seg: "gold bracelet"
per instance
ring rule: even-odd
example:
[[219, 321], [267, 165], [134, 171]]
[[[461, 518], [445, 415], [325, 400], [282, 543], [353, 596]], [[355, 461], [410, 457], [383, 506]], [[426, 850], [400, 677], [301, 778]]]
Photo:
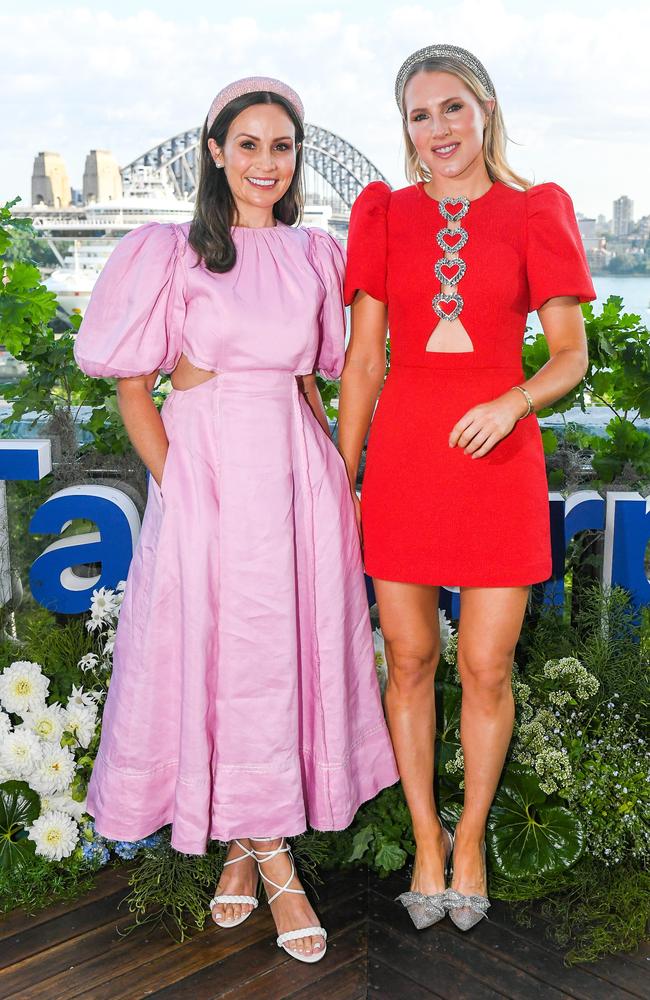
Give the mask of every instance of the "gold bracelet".
[[524, 419], [530, 415], [534, 410], [534, 404], [532, 398], [530, 394], [524, 387], [519, 385], [516, 385], [511, 388], [519, 390], [523, 395], [527, 402], [528, 408], [525, 414], [524, 414], [518, 418], [519, 420]]

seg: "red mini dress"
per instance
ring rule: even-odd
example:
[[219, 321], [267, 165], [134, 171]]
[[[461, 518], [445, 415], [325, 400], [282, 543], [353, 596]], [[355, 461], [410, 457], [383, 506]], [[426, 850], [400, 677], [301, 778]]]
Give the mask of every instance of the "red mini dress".
[[[357, 198], [350, 219], [345, 297], [350, 304], [359, 288], [388, 305], [391, 354], [390, 369], [371, 425], [361, 500], [366, 572], [377, 579], [447, 586], [518, 587], [547, 580], [551, 573], [550, 525], [547, 481], [540, 431], [535, 414], [517, 422], [512, 432], [483, 457], [477, 460], [448, 444], [450, 430], [471, 407], [493, 399], [523, 380], [522, 347], [527, 315], [555, 296], [576, 296], [582, 303], [596, 298], [570, 196], [555, 183], [539, 184], [524, 192], [498, 182], [474, 201], [447, 199], [440, 203], [427, 195], [422, 182], [394, 192], [383, 182], [372, 182]], [[473, 348], [452, 354], [430, 350], [441, 314], [460, 318]]]

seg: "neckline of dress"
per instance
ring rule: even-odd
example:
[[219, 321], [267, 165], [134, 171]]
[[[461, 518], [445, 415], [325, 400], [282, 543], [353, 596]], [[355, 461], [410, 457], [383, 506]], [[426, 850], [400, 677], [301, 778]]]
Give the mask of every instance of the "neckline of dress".
[[[416, 181], [416, 186], [421, 196], [427, 201], [438, 207], [443, 199], [439, 200], [432, 197], [424, 190], [424, 181]], [[483, 194], [476, 198], [470, 200], [470, 206], [474, 206], [481, 202], [485, 201], [488, 197], [500, 183], [499, 181], [494, 181], [488, 189]], [[453, 200], [453, 196], [447, 196], [448, 200]]]
[[287, 228], [285, 223], [284, 225], [279, 218], [273, 226], [261, 227], [252, 227], [235, 225], [231, 226], [231, 231], [240, 232], [257, 232], [268, 233], [277, 231], [283, 228]]

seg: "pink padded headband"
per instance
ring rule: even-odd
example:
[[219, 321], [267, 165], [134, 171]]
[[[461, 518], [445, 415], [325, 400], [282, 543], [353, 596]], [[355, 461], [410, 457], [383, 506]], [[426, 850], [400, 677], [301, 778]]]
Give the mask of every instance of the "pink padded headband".
[[297, 93], [286, 84], [279, 80], [267, 77], [247, 77], [229, 84], [218, 93], [211, 104], [207, 117], [207, 128], [209, 132], [216, 118], [226, 105], [233, 100], [246, 94], [261, 91], [269, 91], [279, 95], [289, 102], [296, 112], [300, 120], [304, 123], [304, 108], [301, 100]]

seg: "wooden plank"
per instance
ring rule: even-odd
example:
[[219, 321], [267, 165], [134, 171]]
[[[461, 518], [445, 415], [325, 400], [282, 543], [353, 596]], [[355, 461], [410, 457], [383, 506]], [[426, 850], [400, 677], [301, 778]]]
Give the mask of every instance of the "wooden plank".
[[[134, 1000], [141, 997], [150, 997], [157, 991], [173, 990], [176, 984], [185, 980], [183, 997], [191, 996], [193, 1000], [222, 995], [214, 989], [219, 989], [227, 970], [239, 963], [239, 953], [246, 951], [248, 955], [262, 953], [262, 959], [259, 963], [260, 970], [268, 968], [270, 963], [278, 960], [279, 950], [275, 944], [276, 933], [269, 907], [263, 905], [255, 914], [236, 929], [225, 931], [214, 926], [194, 935], [192, 939], [152, 959], [145, 954], [137, 965], [124, 973], [107, 962], [99, 972], [101, 977], [91, 988], [86, 975], [88, 963], [80, 965], [74, 986], [68, 979], [64, 992], [52, 996], [52, 1000], [71, 1000], [74, 996], [88, 1000]], [[365, 911], [365, 892], [357, 903], [358, 891], [349, 899], [345, 883], [341, 883], [336, 894], [319, 911], [329, 928], [341, 919], [339, 915], [355, 909], [357, 922]], [[233, 985], [241, 985], [247, 979], [248, 962], [244, 960]]]
[[[290, 1000], [346, 1000], [367, 1000], [367, 962], [365, 956], [360, 959], [352, 962], [338, 969], [319, 980], [315, 985], [308, 986], [290, 995]], [[326, 962], [327, 956], [321, 961]]]
[[[329, 971], [335, 971], [353, 962], [361, 962], [365, 965], [367, 950], [367, 930], [365, 919], [362, 924], [355, 927], [345, 927], [337, 930], [328, 940], [327, 954], [320, 962], [313, 964], [303, 963], [286, 955], [284, 951], [280, 952], [282, 959], [280, 964], [245, 984], [235, 988], [236, 1000], [269, 1000], [269, 998], [282, 998], [288, 1000], [297, 993], [309, 990], [307, 995], [320, 1000], [324, 997], [330, 1000], [322, 981]], [[181, 1000], [182, 995], [179, 991], [177, 1000]], [[165, 1000], [170, 1000], [164, 993]], [[224, 994], [213, 994], [219, 996]]]
[[126, 887], [131, 873], [132, 863], [128, 863], [100, 871], [95, 878], [95, 883], [89, 892], [74, 900], [65, 902], [60, 902], [46, 908], [31, 913], [20, 908], [0, 917], [0, 942], [11, 936], [32, 930], [37, 926], [83, 906], [112, 894], [121, 887]]
[[374, 1000], [424, 1000], [446, 1000], [443, 996], [412, 981], [405, 975], [376, 959], [372, 959], [369, 963], [368, 997]]
[[[496, 993], [502, 993], [512, 1000], [563, 1000], [568, 995], [542, 982], [522, 969], [509, 965], [498, 952], [494, 953], [477, 947], [475, 939], [480, 927], [466, 935], [458, 931], [446, 920], [424, 932], [415, 931], [406, 911], [371, 892], [369, 897], [370, 929], [370, 954], [399, 970], [403, 969], [412, 979], [425, 986], [432, 986], [444, 996], [457, 996], [458, 984], [463, 984], [461, 995], [472, 1000], [480, 984]], [[403, 963], [408, 954], [408, 970]]]

